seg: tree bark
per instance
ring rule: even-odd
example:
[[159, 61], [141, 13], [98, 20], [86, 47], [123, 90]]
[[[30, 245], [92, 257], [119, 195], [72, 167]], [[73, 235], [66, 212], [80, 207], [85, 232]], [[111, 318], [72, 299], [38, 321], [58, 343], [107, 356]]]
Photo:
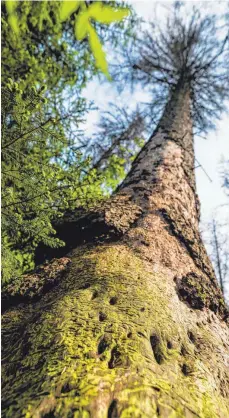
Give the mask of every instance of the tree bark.
[[[3, 417], [115, 418], [168, 417], [197, 417], [208, 418], [229, 416], [229, 355], [229, 334], [227, 324], [227, 311], [198, 230], [199, 212], [199, 203], [195, 188], [193, 138], [188, 84], [181, 79], [172, 93], [158, 127], [135, 161], [131, 171], [110, 201], [87, 218], [90, 227], [85, 223], [87, 232], [81, 230], [81, 244], [68, 255], [71, 260], [70, 266], [51, 290], [46, 290], [38, 301], [23, 302], [6, 310], [3, 316]], [[72, 236], [78, 235], [77, 222], [72, 222], [70, 229]]]

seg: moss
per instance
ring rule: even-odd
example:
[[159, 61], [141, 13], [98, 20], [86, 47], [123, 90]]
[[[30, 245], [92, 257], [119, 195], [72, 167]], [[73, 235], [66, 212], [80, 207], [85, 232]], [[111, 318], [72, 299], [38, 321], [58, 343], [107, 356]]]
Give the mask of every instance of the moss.
[[[13, 310], [5, 313], [3, 324], [4, 349], [3, 356], [3, 417], [46, 417], [50, 416], [62, 418], [77, 417], [106, 418], [109, 413], [112, 418], [117, 411], [119, 417], [156, 417], [160, 406], [168, 409], [173, 415], [183, 417], [191, 408], [197, 416], [204, 417], [204, 411], [211, 411], [212, 416], [227, 416], [227, 410], [223, 399], [211, 389], [208, 382], [201, 381], [201, 393], [198, 378], [182, 373], [181, 366], [184, 362], [184, 357], [180, 354], [182, 344], [188, 346], [187, 352], [192, 351], [185, 326], [174, 311], [170, 307], [170, 295], [167, 278], [159, 273], [152, 273], [150, 264], [145, 263], [130, 249], [124, 245], [105, 245], [91, 249], [86, 246], [72, 252], [72, 263], [68, 273], [50, 293], [45, 294], [41, 301], [27, 307], [19, 306]], [[196, 365], [198, 372], [202, 368], [194, 357], [192, 368]], [[115, 298], [115, 304], [111, 303], [111, 298]]]

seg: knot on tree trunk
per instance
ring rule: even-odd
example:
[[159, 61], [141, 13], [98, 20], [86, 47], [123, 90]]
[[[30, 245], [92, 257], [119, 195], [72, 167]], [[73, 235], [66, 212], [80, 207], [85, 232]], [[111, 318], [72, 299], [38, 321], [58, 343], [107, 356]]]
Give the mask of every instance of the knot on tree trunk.
[[177, 292], [180, 299], [188, 304], [192, 308], [202, 310], [205, 308], [208, 308], [228, 323], [229, 323], [229, 311], [226, 305], [221, 292], [220, 288], [215, 286], [209, 278], [207, 279], [203, 277], [199, 276], [195, 272], [187, 274], [185, 277], [179, 278], [175, 278]]

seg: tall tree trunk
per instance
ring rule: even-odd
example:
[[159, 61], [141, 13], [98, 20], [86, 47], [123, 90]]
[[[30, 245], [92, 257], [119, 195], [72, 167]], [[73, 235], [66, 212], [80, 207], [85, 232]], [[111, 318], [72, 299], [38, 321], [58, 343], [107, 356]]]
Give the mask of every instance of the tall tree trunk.
[[[180, 80], [172, 94], [157, 129], [136, 159], [131, 171], [117, 192], [104, 207], [90, 217], [91, 229], [85, 224], [86, 233], [80, 239], [86, 241], [69, 253], [71, 265], [57, 285], [43, 295], [37, 302], [23, 303], [6, 311], [3, 317], [3, 417], [116, 418], [139, 417], [229, 417], [229, 373], [228, 365], [229, 335], [226, 323], [227, 312], [209, 260], [207, 256], [198, 231], [199, 204], [195, 189], [193, 137], [188, 84]], [[78, 234], [75, 228], [72, 222], [71, 229], [72, 236]]]

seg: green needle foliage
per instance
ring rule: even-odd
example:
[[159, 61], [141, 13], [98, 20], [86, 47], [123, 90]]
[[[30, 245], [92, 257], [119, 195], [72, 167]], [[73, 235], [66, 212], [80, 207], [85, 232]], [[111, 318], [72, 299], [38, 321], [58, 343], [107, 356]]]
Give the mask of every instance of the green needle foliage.
[[18, 84], [11, 81], [2, 91], [2, 226], [3, 248], [3, 279], [7, 282], [11, 277], [13, 272], [9, 264], [14, 259], [12, 268], [17, 270], [17, 274], [33, 268], [33, 255], [35, 249], [40, 242], [51, 247], [56, 247], [64, 245], [55, 235], [52, 223], [64, 214], [67, 209], [73, 210], [77, 207], [90, 205], [96, 200], [102, 197], [101, 180], [97, 175], [95, 170], [88, 170], [90, 159], [83, 159], [81, 154], [68, 139], [58, 123], [55, 125], [53, 119], [45, 117], [43, 109], [43, 101], [42, 94], [37, 92], [34, 88], [24, 93], [19, 89]]
[[[125, 38], [125, 31], [129, 33], [129, 28], [125, 29], [121, 21], [115, 31], [110, 27], [93, 27], [91, 21], [102, 19], [101, 24], [107, 25], [113, 21], [119, 22], [127, 14], [127, 10], [115, 8], [115, 2], [104, 7], [101, 3], [92, 4], [86, 7], [86, 2], [27, 1], [13, 2], [2, 2], [2, 194], [2, 273], [3, 283], [33, 268], [35, 248], [41, 243], [53, 247], [65, 245], [55, 235], [53, 224], [69, 210], [73, 211], [79, 207], [88, 207], [104, 197], [104, 184], [105, 178], [102, 172], [92, 168], [90, 156], [86, 155], [82, 143], [83, 133], [80, 128], [91, 106], [82, 97], [82, 90], [95, 74], [101, 69], [108, 75], [106, 63], [100, 40], [106, 39], [112, 47], [120, 39]], [[82, 23], [83, 15], [87, 22], [87, 31], [83, 37], [79, 29], [77, 39], [75, 33]]]
[[[94, 56], [97, 68], [101, 70], [110, 79], [106, 58], [99, 38], [91, 22], [93, 20], [100, 23], [108, 25], [115, 22], [119, 22], [129, 15], [130, 11], [128, 8], [113, 7], [110, 5], [104, 5], [103, 2], [94, 2], [88, 6], [86, 1], [75, 1], [61, 0], [63, 1], [55, 2], [57, 6], [56, 10], [57, 14], [57, 19], [60, 24], [70, 18], [75, 12], [75, 17], [74, 30], [77, 40], [82, 40], [88, 37], [91, 50]], [[6, 8], [8, 16], [8, 22], [14, 34], [20, 35], [20, 31], [19, 16], [17, 16], [17, 1], [6, 2]], [[50, 20], [50, 16], [47, 12], [47, 6], [42, 5], [42, 9], [38, 19], [39, 29], [42, 30], [44, 22], [45, 23], [47, 16]], [[56, 32], [56, 27], [54, 28]]]

